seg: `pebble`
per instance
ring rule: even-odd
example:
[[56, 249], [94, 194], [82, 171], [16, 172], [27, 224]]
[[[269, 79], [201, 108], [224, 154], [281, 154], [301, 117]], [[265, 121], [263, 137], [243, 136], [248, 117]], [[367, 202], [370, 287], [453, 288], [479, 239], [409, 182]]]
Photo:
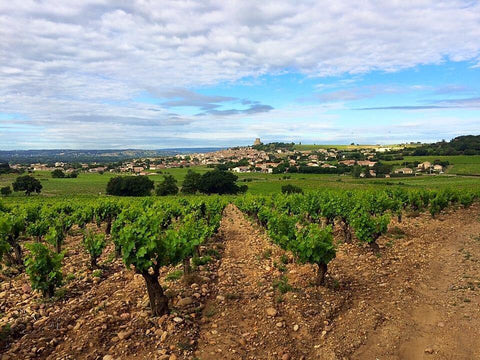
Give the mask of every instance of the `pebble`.
[[118, 338], [121, 340], [127, 339], [131, 336], [133, 332], [132, 330], [127, 330], [129, 331], [122, 331], [117, 334]]
[[427, 348], [423, 351], [428, 354], [432, 354], [434, 353], [434, 349], [430, 347]]
[[275, 317], [277, 314], [277, 310], [274, 308], [267, 308], [266, 312], [268, 316]]
[[299, 325], [297, 324], [296, 323], [293, 327], [293, 331], [295, 331], [295, 332], [299, 330]]
[[182, 323], [183, 321], [184, 320], [180, 317], [175, 317], [174, 316], [173, 321], [177, 323]]
[[103, 358], [103, 360], [114, 360], [113, 356], [111, 355], [105, 355]]
[[181, 307], [185, 307], [192, 304], [193, 303], [193, 299], [190, 297], [186, 297], [181, 299], [177, 302], [177, 306]]

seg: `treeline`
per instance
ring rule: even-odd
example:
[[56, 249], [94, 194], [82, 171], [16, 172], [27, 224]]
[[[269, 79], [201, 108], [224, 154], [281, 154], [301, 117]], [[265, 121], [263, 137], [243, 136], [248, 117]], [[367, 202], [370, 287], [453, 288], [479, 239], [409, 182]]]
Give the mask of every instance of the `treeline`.
[[425, 144], [410, 151], [408, 155], [418, 156], [435, 155], [480, 155], [480, 135], [469, 135], [457, 137], [448, 142], [444, 140], [433, 144]]
[[11, 168], [8, 162], [4, 162], [0, 161], [0, 175], [5, 174], [16, 173], [20, 174], [24, 172], [24, 170], [19, 170]]
[[295, 143], [273, 142], [271, 143], [266, 144], [260, 143], [262, 144], [252, 146], [252, 148], [257, 150], [260, 151], [273, 152], [277, 150], [286, 150], [293, 151], [295, 147]]
[[236, 182], [238, 178], [234, 173], [218, 169], [214, 169], [203, 174], [200, 174], [192, 170], [188, 170], [180, 189], [177, 184], [177, 180], [171, 175], [164, 175], [163, 180], [155, 187], [154, 182], [146, 176], [120, 176], [112, 178], [107, 185], [106, 191], [108, 195], [123, 196], [149, 196], [154, 189], [157, 196], [175, 195], [181, 192], [185, 194], [193, 194], [197, 193], [210, 194], [235, 194], [247, 192], [248, 187], [245, 185], [238, 186]]

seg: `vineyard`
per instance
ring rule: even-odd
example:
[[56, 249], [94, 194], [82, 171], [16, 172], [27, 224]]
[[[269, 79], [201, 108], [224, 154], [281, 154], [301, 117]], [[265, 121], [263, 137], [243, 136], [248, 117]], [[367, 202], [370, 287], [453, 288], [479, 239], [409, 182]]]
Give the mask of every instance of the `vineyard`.
[[[467, 236], [474, 244], [480, 232], [477, 191], [431, 190], [410, 191], [394, 188], [382, 191], [320, 191], [303, 194], [263, 196], [247, 195], [237, 197], [209, 196], [128, 199], [108, 198], [63, 200], [53, 198], [0, 204], [0, 327], [1, 360], [21, 358], [95, 359], [152, 358], [166, 359], [315, 358], [369, 358], [377, 353], [369, 338], [381, 324], [395, 318], [404, 306], [410, 306], [422, 298], [412, 288], [429, 268], [430, 261], [448, 248], [440, 239]], [[477, 263], [474, 254], [479, 250], [463, 240], [462, 250], [456, 250], [474, 271]], [[478, 274], [464, 279], [471, 292], [480, 290]], [[435, 354], [442, 349], [421, 343], [421, 354]], [[386, 300], [395, 303], [396, 315], [381, 312]], [[386, 348], [394, 346], [377, 333], [378, 342], [387, 341]], [[389, 288], [395, 282], [398, 289]]]

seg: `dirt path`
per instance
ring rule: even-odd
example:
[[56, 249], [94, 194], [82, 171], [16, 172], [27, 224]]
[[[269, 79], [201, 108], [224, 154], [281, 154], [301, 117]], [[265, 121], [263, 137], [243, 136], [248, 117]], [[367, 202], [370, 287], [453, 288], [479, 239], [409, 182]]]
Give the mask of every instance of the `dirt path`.
[[274, 249], [265, 236], [260, 236], [258, 230], [254, 229], [241, 212], [231, 204], [226, 210], [222, 229], [225, 239], [225, 250], [218, 273], [218, 295], [206, 305], [204, 313], [204, 323], [201, 328], [199, 341], [196, 356], [202, 360], [213, 359], [277, 359], [286, 354], [295, 352], [295, 345], [285, 329], [285, 325], [276, 307], [272, 282], [275, 276], [275, 270], [271, 265], [270, 257], [274, 256], [278, 249]]
[[440, 219], [423, 222], [421, 227], [415, 230], [415, 237], [420, 240], [411, 255], [421, 254], [420, 245], [424, 250], [424, 257], [429, 260], [417, 272], [418, 278], [411, 283], [414, 301], [399, 312], [398, 316], [386, 322], [369, 336], [366, 345], [359, 348], [351, 358], [358, 359], [466, 359], [480, 359], [480, 275], [480, 222], [478, 208], [469, 210], [461, 210], [449, 216], [444, 216]]

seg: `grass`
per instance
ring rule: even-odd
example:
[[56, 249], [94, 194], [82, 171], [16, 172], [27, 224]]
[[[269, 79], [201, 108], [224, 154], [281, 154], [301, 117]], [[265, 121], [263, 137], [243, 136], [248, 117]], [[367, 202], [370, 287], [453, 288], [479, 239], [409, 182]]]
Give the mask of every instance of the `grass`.
[[[407, 157], [405, 161], [442, 160], [448, 160], [453, 166], [448, 170], [448, 174], [432, 176], [428, 175], [413, 177], [383, 179], [379, 178], [365, 179], [356, 179], [349, 175], [311, 174], [273, 174], [251, 173], [238, 174], [238, 185], [248, 185], [248, 192], [252, 194], [269, 194], [281, 192], [281, 186], [288, 184], [295, 185], [306, 191], [326, 189], [338, 189], [345, 190], [364, 189], [371, 190], [388, 188], [394, 186], [413, 189], [443, 189], [449, 187], [454, 187], [458, 189], [474, 190], [480, 188], [480, 177], [468, 176], [455, 176], [454, 173], [463, 174], [470, 172], [480, 174], [480, 156], [462, 156], [434, 157]], [[93, 173], [81, 173], [76, 179], [52, 179], [49, 172], [36, 172], [32, 175], [41, 181], [43, 188], [40, 196], [62, 196], [66, 197], [77, 196], [93, 197], [105, 195], [106, 186], [111, 177], [117, 174], [106, 173], [102, 175]], [[164, 171], [174, 176], [180, 186], [189, 168], [175, 168]], [[0, 187], [12, 184], [16, 177], [13, 173], [5, 175], [0, 175]], [[16, 193], [4, 199], [13, 199], [26, 198], [23, 193]], [[204, 166], [190, 168], [201, 173], [211, 170]], [[163, 178], [162, 174], [149, 176], [156, 183], [160, 182]]]
[[293, 291], [293, 287], [288, 283], [288, 279], [286, 276], [282, 276], [277, 280], [274, 281], [273, 286], [275, 288], [282, 294], [284, 294], [288, 292]]
[[413, 144], [405, 144], [383, 145], [330, 145], [326, 144], [322, 145], [312, 144], [298, 144], [294, 146], [294, 150], [303, 151], [309, 151], [321, 149], [327, 149], [348, 150], [371, 149], [382, 148], [386, 148], [399, 149], [407, 147], [415, 147], [419, 145]]
[[167, 274], [165, 278], [166, 281], [174, 281], [180, 279], [183, 275], [183, 271], [181, 270], [174, 270]]
[[466, 156], [468, 155], [457, 155], [455, 156], [407, 156], [402, 160], [386, 161], [385, 163], [401, 166], [406, 162], [416, 162], [414, 161], [423, 162], [428, 161], [432, 163], [436, 160], [444, 161], [448, 161], [450, 164], [446, 172], [449, 174], [466, 175], [480, 175], [480, 155]]

